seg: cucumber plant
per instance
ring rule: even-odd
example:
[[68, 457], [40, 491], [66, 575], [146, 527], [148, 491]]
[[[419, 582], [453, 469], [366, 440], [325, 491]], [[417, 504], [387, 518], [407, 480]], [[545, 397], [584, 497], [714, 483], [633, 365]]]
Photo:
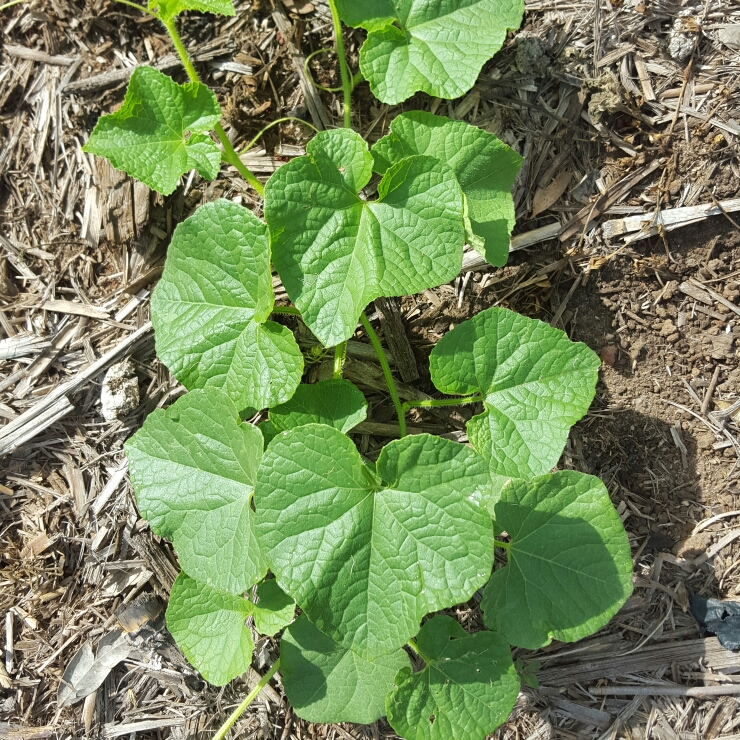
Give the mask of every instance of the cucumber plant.
[[[407, 740], [480, 740], [505, 721], [518, 695], [522, 670], [512, 661], [511, 646], [535, 649], [555, 640], [575, 641], [604, 626], [632, 591], [630, 546], [602, 481], [574, 471], [554, 471], [572, 425], [586, 413], [594, 395], [600, 361], [591, 350], [548, 325], [502, 308], [489, 308], [451, 330], [430, 353], [431, 380], [444, 398], [401, 404], [386, 355], [364, 310], [376, 297], [408, 295], [453, 280], [460, 270], [465, 242], [479, 250], [492, 265], [504, 265], [515, 214], [510, 191], [522, 159], [496, 137], [469, 124], [419, 111], [401, 113], [372, 148], [351, 127], [351, 88], [364, 77], [379, 100], [394, 104], [421, 90], [437, 97], [457, 97], [471, 88], [483, 64], [522, 21], [522, 0], [330, 0], [343, 85], [345, 127], [316, 133], [303, 155], [280, 167], [265, 186], [244, 166], [221, 126], [218, 100], [199, 79], [176, 29], [176, 17], [186, 9], [233, 15], [231, 0], [150, 0], [145, 11], [165, 24], [191, 81], [182, 85], [148, 66], [135, 70], [120, 110], [99, 120], [85, 148], [166, 195], [193, 168], [208, 180], [217, 176], [222, 162], [234, 165], [264, 200], [264, 221], [242, 206], [224, 199], [203, 205], [176, 228], [151, 306], [158, 356], [189, 391], [166, 410], [155, 410], [125, 446], [139, 506], [154, 532], [172, 540], [183, 570], [173, 586], [167, 614], [168, 628], [191, 663], [212, 683], [221, 686], [250, 668], [254, 632], [280, 637], [280, 657], [217, 734], [220, 739], [279, 668], [285, 692], [298, 716], [314, 722], [371, 722], [382, 716]], [[386, 445], [375, 462], [361, 456], [351, 432], [367, 415], [362, 391], [342, 377], [346, 343], [359, 324], [377, 352], [398, 417], [399, 438]], [[411, 406], [447, 406], [477, 403], [482, 410], [467, 423], [469, 445], [426, 434], [406, 436], [405, 415]], [[335, 348], [333, 379], [303, 385], [304, 359], [292, 331], [273, 319], [280, 314], [297, 314], [325, 348]], [[340, 21], [367, 29], [358, 75], [351, 77], [343, 50]], [[470, 635], [443, 610], [471, 600], [480, 590], [484, 629]], [[293, 304], [274, 305], [273, 266]], [[268, 418], [259, 426], [243, 421], [266, 409]], [[493, 568], [496, 547], [506, 564]]]

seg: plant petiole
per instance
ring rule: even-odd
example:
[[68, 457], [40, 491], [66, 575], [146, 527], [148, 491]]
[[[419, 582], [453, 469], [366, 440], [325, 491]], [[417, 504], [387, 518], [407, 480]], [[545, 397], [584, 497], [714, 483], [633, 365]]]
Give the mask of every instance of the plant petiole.
[[[127, 5], [136, 9], [155, 18], [160, 18], [157, 14], [151, 11], [147, 8], [129, 0], [115, 0], [122, 4]], [[15, 0], [11, 2], [4, 6], [0, 7], [0, 10], [15, 4], [22, 0]]]
[[347, 349], [347, 342], [345, 341], [335, 347], [333, 375], [334, 379], [341, 379], [343, 370], [344, 363], [346, 359]]
[[392, 375], [388, 361], [382, 346], [364, 311], [360, 315], [360, 320], [378, 356], [391, 397], [398, 416], [400, 435], [402, 438], [406, 436], [406, 428], [405, 413], [403, 405], [400, 400], [395, 382]]
[[[264, 186], [248, 168], [243, 164], [220, 123], [213, 128], [216, 135], [223, 147], [222, 160], [235, 167], [245, 180], [256, 190], [260, 197], [264, 197]], [[200, 79], [177, 30], [174, 18], [166, 21], [160, 18], [170, 37], [191, 82], [200, 83]]]
[[252, 148], [259, 139], [262, 136], [271, 128], [280, 123], [291, 121], [295, 121], [311, 128], [314, 132], [318, 133], [318, 129], [310, 123], [300, 118], [290, 116], [277, 119], [271, 122], [267, 125], [243, 148], [237, 153], [240, 155], [247, 153]]
[[428, 408], [454, 406], [480, 402], [485, 400], [485, 396], [479, 394], [474, 396], [443, 399], [430, 399], [415, 401], [408, 401], [403, 404], [404, 410], [408, 411], [412, 408]]
[[408, 647], [410, 647], [426, 664], [430, 663], [430, 660], [420, 651], [416, 642], [412, 637], [407, 642]]
[[506, 542], [494, 539], [494, 545], [503, 549], [508, 550], [510, 549], [511, 545], [511, 543]]
[[280, 663], [279, 657], [272, 666], [255, 687], [245, 698], [243, 701], [232, 713], [214, 736], [212, 740], [223, 740], [230, 729], [267, 684], [278, 670]]
[[328, 0], [332, 15], [333, 24], [342, 81], [342, 86], [344, 102], [344, 128], [351, 128], [351, 94], [353, 87], [353, 81], [350, 75], [346, 59], [339, 15], [335, 0]]

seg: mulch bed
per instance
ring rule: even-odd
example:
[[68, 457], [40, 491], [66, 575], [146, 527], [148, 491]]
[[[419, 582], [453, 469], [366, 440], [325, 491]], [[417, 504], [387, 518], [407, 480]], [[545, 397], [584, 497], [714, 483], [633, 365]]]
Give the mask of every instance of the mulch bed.
[[[448, 102], [421, 95], [396, 108], [377, 103], [363, 84], [354, 94], [354, 126], [374, 142], [401, 110], [424, 109], [462, 119], [495, 133], [526, 157], [514, 190], [518, 219], [509, 265], [493, 270], [470, 253], [456, 282], [401, 301], [380, 301], [368, 311], [392, 351], [403, 393], [430, 392], [427, 355], [450, 327], [489, 306], [502, 305], [551, 323], [600, 353], [604, 364], [593, 409], [572, 431], [561, 465], [602, 477], [629, 533], [635, 564], [635, 593], [606, 629], [576, 645], [557, 644], [515, 657], [541, 663], [539, 689], [526, 688], [497, 738], [713, 740], [740, 737], [740, 656], [700, 633], [688, 607], [691, 594], [740, 600], [739, 397], [740, 250], [739, 74], [740, 10], [735, 2], [528, 1], [525, 22], [464, 98]], [[0, 62], [0, 606], [4, 659], [0, 665], [0, 736], [19, 740], [78, 737], [209, 737], [276, 656], [272, 641], [258, 643], [253, 670], [221, 690], [206, 685], [181, 656], [163, 626], [163, 609], [178, 568], [174, 552], [139, 518], [121, 447], [152, 409], [169, 404], [184, 391], [155, 356], [148, 306], [173, 228], [200, 203], [227, 196], [257, 210], [256, 195], [230, 170], [210, 184], [191, 174], [171, 197], [163, 198], [80, 150], [99, 115], [119, 106], [134, 65], [153, 62], [183, 82], [167, 38], [154, 21], [125, 6], [101, 1], [33, 0], [0, 13], [4, 47]], [[221, 101], [229, 134], [242, 146], [270, 121], [285, 115], [302, 117], [320, 128], [341, 125], [341, 103], [333, 94], [316, 91], [303, 68], [307, 54], [331, 45], [330, 11], [321, 0], [238, 1], [235, 19], [189, 16], [180, 23], [186, 44]], [[385, 721], [362, 727], [310, 725], [292, 714], [277, 679], [241, 719], [233, 735], [261, 738], [395, 738]], [[346, 373], [367, 395], [371, 413], [355, 440], [370, 457], [397, 431], [379, 368], [358, 331]], [[272, 128], [244, 159], [263, 179], [291, 157], [301, 155], [310, 130], [295, 121]], [[463, 440], [469, 408], [413, 412], [410, 425]], [[112, 364], [133, 389], [129, 408], [108, 420], [102, 415], [101, 393]], [[66, 705], [65, 671], [73, 671], [75, 655], [100, 684], [85, 700]], [[311, 59], [309, 72], [320, 86], [338, 85], [336, 57], [327, 52]], [[346, 31], [349, 60], [354, 69], [363, 33]], [[476, 602], [454, 611], [464, 625], [480, 618]], [[308, 378], [322, 377], [327, 359], [315, 354]]]

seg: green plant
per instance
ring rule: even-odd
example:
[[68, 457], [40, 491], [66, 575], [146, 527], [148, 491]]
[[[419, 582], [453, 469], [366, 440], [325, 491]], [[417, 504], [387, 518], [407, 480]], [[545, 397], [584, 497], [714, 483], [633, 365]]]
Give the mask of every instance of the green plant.
[[[234, 14], [229, 0], [151, 0], [147, 11], [165, 23], [191, 81], [182, 86], [149, 67], [135, 70], [121, 110], [101, 118], [85, 148], [167, 194], [190, 168], [212, 179], [223, 161], [235, 166], [264, 198], [265, 222], [227, 199], [204, 205], [176, 228], [151, 306], [158, 355], [189, 391], [166, 410], [154, 411], [125, 447], [140, 508], [155, 533], [172, 539], [183, 569], [172, 590], [166, 623], [185, 655], [207, 680], [220, 686], [248, 670], [254, 647], [249, 617], [260, 634], [281, 636], [281, 656], [217, 734], [219, 740], [280, 667], [285, 691], [296, 713], [312, 722], [370, 722], [385, 714], [398, 733], [409, 740], [482, 739], [507, 718], [523, 680], [533, 686], [536, 664], [513, 663], [510, 645], [536, 649], [554, 640], [575, 641], [605, 625], [631, 592], [632, 565], [627, 537], [601, 480], [572, 471], [550, 472], [562, 453], [570, 427], [586, 413], [594, 394], [600, 360], [591, 350], [550, 326], [498, 307], [486, 310], [447, 333], [430, 355], [431, 378], [445, 398], [402, 404], [387, 359], [364, 309], [374, 298], [409, 294], [450, 281], [459, 273], [466, 240], [495, 265], [505, 264], [514, 217], [510, 189], [522, 160], [494, 136], [476, 127], [419, 111], [400, 114], [372, 149], [349, 127], [352, 86], [364, 75], [379, 99], [393, 104], [419, 89], [440, 96], [458, 96], [471, 87], [481, 66], [502, 44], [506, 29], [519, 26], [523, 10], [520, 0], [330, 0], [342, 74], [345, 128], [317, 133], [304, 155], [279, 168], [265, 187], [245, 168], [220, 125], [219, 103], [199, 79], [174, 26], [177, 14], [191, 9]], [[384, 447], [376, 462], [363, 458], [348, 435], [368, 414], [361, 390], [341, 377], [346, 346], [359, 322], [376, 351], [398, 414], [399, 438]], [[410, 408], [480, 403], [482, 411], [467, 424], [471, 446], [429, 435], [406, 436], [405, 415]], [[325, 347], [335, 347], [334, 379], [303, 385], [304, 358], [291, 331], [270, 316], [297, 314]], [[485, 629], [469, 635], [450, 615], [425, 616], [470, 600], [480, 588]], [[361, 75], [350, 77], [341, 40], [339, 17], [370, 32], [360, 54]], [[274, 305], [272, 265], [278, 272], [294, 306]], [[243, 420], [267, 408], [269, 417], [257, 427]], [[507, 564], [494, 570], [494, 548], [503, 550]], [[378, 178], [377, 197], [366, 195], [373, 176]], [[308, 361], [320, 361], [324, 350], [313, 348]]]

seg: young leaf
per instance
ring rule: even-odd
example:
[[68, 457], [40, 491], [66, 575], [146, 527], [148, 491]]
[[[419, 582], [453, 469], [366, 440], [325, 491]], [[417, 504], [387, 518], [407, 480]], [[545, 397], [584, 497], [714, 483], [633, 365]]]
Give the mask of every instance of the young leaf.
[[262, 439], [258, 430], [246, 423], [240, 423], [237, 408], [221, 390], [210, 389], [187, 393], [165, 411], [157, 409], [147, 417], [143, 426], [125, 445], [132, 484], [136, 492], [140, 510], [155, 533], [172, 539], [183, 568], [200, 582], [221, 591], [240, 594], [264, 576], [267, 570], [265, 558], [254, 531], [253, 514], [250, 503], [262, 449]]
[[494, 480], [502, 482], [510, 478], [528, 479], [548, 472], [555, 466], [565, 445], [570, 427], [586, 413], [594, 396], [600, 361], [597, 355], [584, 344], [571, 342], [565, 333], [537, 320], [524, 317], [507, 309], [491, 308], [458, 325], [435, 346], [430, 358], [431, 377], [436, 387], [444, 393], [455, 394], [483, 393], [485, 412], [468, 421], [467, 428], [471, 443], [490, 463]]
[[246, 208], [223, 199], [202, 206], [176, 228], [169, 250], [163, 275], [153, 295], [151, 310], [158, 356], [187, 388], [219, 387], [224, 389], [240, 409], [261, 409], [289, 400], [299, 383], [303, 370], [303, 356], [288, 328], [267, 320], [274, 303], [270, 265], [270, 253], [266, 226]]
[[511, 537], [506, 566], [495, 571], [483, 594], [482, 606], [486, 624], [504, 636], [511, 644], [531, 649], [542, 647], [553, 639], [570, 642], [584, 638], [604, 626], [618, 610], [632, 592], [632, 562], [629, 543], [620, 519], [611, 502], [605, 486], [598, 478], [573, 471], [560, 471], [529, 481], [512, 481], [504, 486], [492, 513], [498, 525], [504, 528]]
[[392, 689], [395, 674], [410, 662], [404, 650], [400, 649], [369, 662], [355, 652], [339, 644], [317, 629], [305, 616], [300, 616], [284, 633], [281, 644], [281, 665], [284, 689], [292, 707], [298, 716], [311, 722], [327, 723], [348, 722], [368, 724], [383, 716], [386, 694]]
[[467, 446], [429, 435], [417, 435], [389, 443], [380, 453], [376, 474], [364, 463], [351, 440], [336, 429], [323, 425], [310, 424], [278, 435], [264, 454], [255, 494], [259, 536], [280, 586], [293, 597], [318, 629], [367, 660], [396, 651], [414, 634], [424, 614], [468, 600], [490, 574], [493, 537], [491, 519], [475, 501], [488, 495], [489, 479], [485, 461]]
[[508, 259], [510, 235], [515, 223], [515, 211], [511, 191], [516, 176], [521, 166], [522, 158], [492, 134], [466, 123], [420, 111], [414, 111], [397, 116], [391, 124], [391, 133], [381, 139], [373, 146], [374, 170], [383, 175], [394, 162], [411, 155], [427, 155], [447, 164], [453, 171], [466, 197], [468, 210], [467, 235], [468, 242], [482, 253], [490, 264], [498, 266], [504, 265]]
[[213, 179], [219, 172], [221, 161], [221, 151], [207, 134], [220, 121], [221, 113], [216, 97], [205, 85], [198, 83], [177, 84], [169, 77], [149, 66], [137, 67], [132, 76], [122, 106], [117, 112], [100, 118], [83, 150], [107, 158], [114, 166], [166, 195], [174, 191], [182, 175], [195, 168], [207, 181]]
[[282, 590], [273, 578], [262, 582], [257, 587], [258, 603], [254, 606], [253, 611], [255, 626], [258, 632], [264, 635], [273, 636], [292, 622], [295, 615], [295, 601]]
[[373, 298], [413, 293], [452, 280], [460, 271], [464, 238], [463, 197], [452, 170], [430, 157], [412, 156], [400, 161], [387, 170], [378, 187], [379, 200], [368, 202], [358, 195], [372, 176], [373, 159], [360, 135], [345, 128], [321, 132], [307, 145], [307, 154], [279, 168], [266, 185], [265, 216], [271, 232], [274, 262], [288, 293], [313, 333], [328, 347], [348, 339], [355, 330], [360, 313]]
[[374, 95], [383, 102], [394, 106], [420, 90], [433, 96], [451, 99], [460, 97], [473, 86], [482, 67], [502, 46], [508, 30], [519, 28], [524, 10], [524, 0], [374, 0], [367, 2], [352, 0], [337, 0], [340, 15], [346, 24], [365, 27], [369, 32], [360, 54], [360, 68]]
[[396, 675], [394, 691], [388, 695], [386, 706], [389, 722], [399, 735], [409, 740], [482, 740], [506, 720], [516, 701], [520, 686], [508, 643], [498, 634], [483, 631], [469, 636], [452, 617], [438, 615], [426, 622], [419, 633], [418, 647], [427, 665], [415, 674], [407, 666]]
[[291, 399], [285, 403], [270, 409], [269, 418], [277, 431], [284, 431], [310, 423], [319, 423], [334, 427], [344, 434], [366, 419], [367, 412], [367, 403], [363, 394], [353, 383], [343, 379], [328, 379], [313, 385], [300, 384]]
[[178, 645], [189, 661], [210, 684], [221, 686], [247, 671], [251, 663], [254, 646], [249, 628], [244, 623], [251, 612], [252, 604], [240, 596], [224, 594], [194, 580], [181, 572], [173, 585], [166, 614], [167, 627]]
[[212, 13], [225, 16], [234, 16], [235, 12], [232, 0], [149, 0], [148, 6], [150, 11], [157, 13], [163, 21], [168, 21], [183, 12], [189, 10]]

